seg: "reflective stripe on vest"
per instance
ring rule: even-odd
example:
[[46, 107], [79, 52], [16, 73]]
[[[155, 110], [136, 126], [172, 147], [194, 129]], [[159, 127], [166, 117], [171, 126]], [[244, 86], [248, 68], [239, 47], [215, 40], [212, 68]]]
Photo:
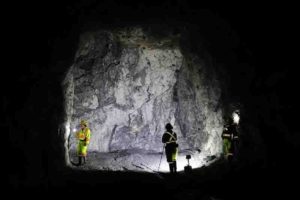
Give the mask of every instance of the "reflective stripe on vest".
[[[168, 132], [165, 132], [171, 136], [168, 142], [165, 143], [169, 144], [167, 143], [172, 143], [176, 142], [176, 139], [174, 135]], [[171, 141], [171, 139], [174, 139], [174, 141]]]

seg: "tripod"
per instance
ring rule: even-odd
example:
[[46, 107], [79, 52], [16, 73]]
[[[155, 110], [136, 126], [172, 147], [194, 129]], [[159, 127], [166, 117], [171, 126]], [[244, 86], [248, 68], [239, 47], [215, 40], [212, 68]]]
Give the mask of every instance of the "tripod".
[[162, 150], [162, 152], [159, 164], [158, 168], [158, 172], [159, 171], [161, 163], [161, 162], [163, 155], [165, 147], [165, 143]]

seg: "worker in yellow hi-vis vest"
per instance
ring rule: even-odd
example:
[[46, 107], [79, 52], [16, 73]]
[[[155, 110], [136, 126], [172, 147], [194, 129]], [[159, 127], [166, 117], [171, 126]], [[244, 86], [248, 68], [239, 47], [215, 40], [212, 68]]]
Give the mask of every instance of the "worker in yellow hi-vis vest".
[[237, 143], [239, 138], [238, 136], [237, 125], [233, 120], [232, 118], [228, 118], [223, 130], [222, 134], [223, 144], [223, 154], [226, 160], [231, 161], [232, 161], [235, 156], [236, 158], [237, 150]]
[[91, 133], [90, 129], [88, 127], [88, 122], [85, 120], [81, 120], [80, 125], [80, 129], [76, 134], [76, 136], [78, 140], [78, 145], [77, 149], [78, 161], [79, 159], [78, 165], [81, 165], [86, 163], [87, 149], [88, 145], [90, 141]]

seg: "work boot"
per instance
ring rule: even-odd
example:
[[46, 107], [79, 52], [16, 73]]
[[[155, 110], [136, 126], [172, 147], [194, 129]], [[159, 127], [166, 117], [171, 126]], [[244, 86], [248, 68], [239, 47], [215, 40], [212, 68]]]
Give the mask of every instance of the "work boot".
[[78, 158], [78, 166], [82, 165], [82, 157], [80, 155]]
[[171, 173], [173, 173], [173, 163], [169, 163], [170, 174]]
[[233, 154], [231, 152], [229, 155], [228, 153], [227, 159], [229, 163], [231, 163], [233, 159]]

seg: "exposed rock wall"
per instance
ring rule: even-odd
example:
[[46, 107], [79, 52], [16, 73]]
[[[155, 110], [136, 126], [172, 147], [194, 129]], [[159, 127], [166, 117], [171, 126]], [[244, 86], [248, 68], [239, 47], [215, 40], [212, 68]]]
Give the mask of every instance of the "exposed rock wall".
[[[157, 38], [139, 28], [108, 31], [89, 32], [82, 34], [74, 62], [67, 80], [74, 83], [73, 92], [69, 92], [70, 100], [73, 108], [67, 112], [71, 119], [71, 131], [76, 127], [80, 119], [84, 118], [89, 121], [92, 132], [92, 137], [89, 150], [104, 152], [135, 148], [153, 151], [162, 151], [161, 137], [164, 131], [164, 127], [167, 122], [171, 122], [174, 126], [174, 130], [178, 135], [178, 140], [181, 149], [200, 149], [208, 154], [219, 154], [222, 148], [221, 144], [222, 112], [219, 105], [221, 91], [218, 82], [212, 69], [208, 68], [200, 58], [182, 50], [179, 45], [180, 35], [171, 34], [167, 37]], [[76, 141], [72, 132], [69, 143], [71, 149], [75, 149]]]

